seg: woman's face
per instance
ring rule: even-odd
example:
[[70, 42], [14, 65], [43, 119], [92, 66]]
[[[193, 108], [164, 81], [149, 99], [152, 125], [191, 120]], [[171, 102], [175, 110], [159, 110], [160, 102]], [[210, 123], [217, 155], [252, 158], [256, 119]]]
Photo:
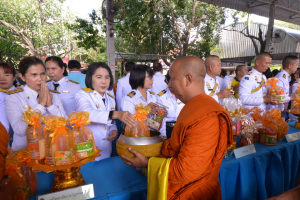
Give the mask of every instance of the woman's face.
[[13, 85], [13, 83], [16, 78], [12, 73], [6, 73], [4, 69], [1, 66], [0, 69], [0, 88], [5, 90], [9, 90]]
[[19, 72], [19, 76], [25, 83], [26, 81], [26, 85], [33, 90], [39, 92], [41, 88], [41, 83], [42, 81], [45, 82], [47, 81], [47, 78], [44, 66], [41, 64], [37, 64], [39, 65], [33, 65], [29, 67], [25, 75], [24, 76], [20, 73]]
[[46, 70], [47, 74], [50, 78], [52, 80], [56, 82], [57, 82], [63, 78], [64, 77], [63, 75], [65, 68], [66, 67], [60, 68], [59, 65], [57, 63], [51, 60], [45, 63], [46, 67]]
[[144, 88], [147, 89], [151, 89], [153, 84], [153, 77], [150, 77], [148, 73], [146, 71], [146, 74], [144, 82]]
[[108, 88], [110, 83], [110, 78], [108, 70], [104, 68], [100, 67], [95, 71], [95, 72], [93, 76], [92, 77], [92, 87], [103, 96], [103, 95]]

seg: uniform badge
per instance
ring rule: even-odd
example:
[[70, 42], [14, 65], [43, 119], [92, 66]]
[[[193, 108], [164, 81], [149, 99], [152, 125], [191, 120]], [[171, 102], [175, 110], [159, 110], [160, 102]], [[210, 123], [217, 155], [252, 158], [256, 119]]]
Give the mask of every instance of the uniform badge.
[[286, 80], [286, 74], [283, 74], [283, 76]]
[[248, 76], [249, 75], [253, 74], [253, 72], [248, 72]]
[[255, 79], [258, 83], [258, 78], [259, 77], [255, 76]]
[[110, 110], [115, 111], [115, 108], [113, 107], [110, 108], [112, 109]]
[[177, 104], [182, 104], [182, 102], [178, 102]]
[[25, 105], [23, 105], [23, 109], [27, 109], [28, 107]]
[[210, 87], [210, 83], [206, 81], [206, 86], [209, 87]]
[[245, 77], [245, 80], [249, 80], [249, 77]]
[[71, 91], [67, 90], [62, 90], [62, 93], [71, 93]]
[[96, 107], [99, 108], [99, 106], [100, 105], [96, 104]]

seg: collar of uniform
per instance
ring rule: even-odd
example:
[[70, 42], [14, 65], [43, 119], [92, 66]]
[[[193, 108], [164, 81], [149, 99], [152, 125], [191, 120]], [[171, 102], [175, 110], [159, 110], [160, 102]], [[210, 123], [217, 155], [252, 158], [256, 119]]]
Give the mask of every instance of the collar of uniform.
[[167, 99], [172, 98], [176, 101], [177, 100], [171, 93], [169, 89], [170, 88], [165, 89], [168, 91], [166, 93], [167, 97], [166, 95]]
[[155, 72], [155, 74], [153, 75], [162, 76], [162, 73], [160, 72]]
[[93, 95], [97, 97], [99, 99], [101, 99], [101, 102], [104, 97], [106, 100], [105, 101], [107, 102], [107, 92], [106, 90], [104, 94], [102, 97], [100, 93], [95, 90], [93, 91]]
[[35, 91], [30, 88], [26, 85], [24, 87], [24, 92], [30, 96], [31, 98], [36, 99], [38, 95], [38, 92]]
[[8, 91], [16, 89], [16, 88], [13, 84], [12, 86], [9, 90], [8, 88]]
[[264, 74], [260, 72], [253, 68], [252, 68], [251, 72], [255, 73], [259, 75], [263, 75]]
[[205, 78], [206, 80], [210, 80], [210, 79], [214, 80], [217, 79], [210, 76], [206, 73]]
[[61, 86], [63, 83], [63, 82], [68, 78], [64, 77], [57, 82], [53, 82], [55, 81], [52, 82], [55, 83], [57, 84], [57, 83]]
[[[146, 101], [138, 89], [134, 90], [132, 90], [136, 92], [136, 95], [135, 95], [137, 99], [140, 98], [142, 98]], [[147, 102], [150, 98], [150, 94], [151, 95], [149, 91], [145, 92], [147, 93]]]
[[82, 73], [79, 71], [70, 71], [67, 73]]

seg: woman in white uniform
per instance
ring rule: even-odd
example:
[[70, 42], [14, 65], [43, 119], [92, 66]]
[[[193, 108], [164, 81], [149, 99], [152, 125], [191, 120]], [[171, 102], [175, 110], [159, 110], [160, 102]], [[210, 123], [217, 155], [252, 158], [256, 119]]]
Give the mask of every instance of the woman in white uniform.
[[16, 85], [14, 85], [16, 78], [16, 73], [14, 67], [12, 66], [8, 63], [3, 62], [1, 63], [0, 64], [0, 88], [7, 91], [13, 90], [17, 88]]
[[51, 56], [46, 59], [45, 62], [47, 75], [51, 78], [51, 81], [48, 81], [47, 84], [49, 89], [55, 90], [59, 92], [65, 110], [68, 116], [71, 112], [76, 110], [75, 97], [76, 93], [80, 91], [81, 90], [81, 86], [78, 82], [71, 80], [70, 80], [66, 77], [68, 74], [66, 70], [66, 67], [61, 58], [56, 56]]
[[55, 115], [63, 117], [67, 117], [62, 104], [59, 94], [55, 92], [48, 89], [46, 83], [47, 78], [44, 63], [38, 58], [33, 56], [22, 58], [19, 64], [19, 76], [26, 84], [23, 88], [19, 88], [11, 91], [5, 96], [6, 110], [7, 116], [10, 123], [14, 132], [12, 147], [14, 151], [27, 146], [26, 132], [25, 131], [28, 124], [22, 121], [21, 120], [23, 116], [23, 112], [28, 109], [29, 104], [33, 110], [37, 109], [41, 111], [42, 116], [49, 115]]
[[152, 88], [153, 82], [153, 72], [151, 68], [149, 66], [145, 65], [136, 65], [132, 70], [130, 74], [129, 81], [130, 84], [133, 90], [123, 98], [121, 109], [124, 111], [128, 111], [132, 114], [136, 114], [135, 106], [140, 104], [141, 102], [145, 105], [150, 105], [148, 106], [152, 108], [152, 113], [157, 114], [156, 109], [159, 106], [155, 104], [157, 102], [157, 98], [154, 92], [148, 90]]
[[[167, 138], [170, 138], [173, 128], [177, 120], [177, 118], [181, 110], [184, 106], [186, 104], [182, 103], [179, 99], [178, 100], [175, 96], [170, 90], [167, 86], [167, 89], [166, 89], [162, 91], [157, 94], [158, 98], [158, 103], [159, 103], [169, 108], [166, 110], [168, 111], [168, 115], [164, 118], [160, 132], [162, 136], [167, 136]], [[165, 77], [165, 82], [168, 84], [170, 80], [169, 71]]]
[[84, 111], [89, 112], [89, 119], [92, 123], [87, 126], [92, 130], [94, 136], [95, 142], [98, 148], [102, 150], [101, 152], [101, 156], [96, 158], [95, 160], [100, 160], [111, 156], [112, 148], [112, 141], [117, 138], [117, 129], [116, 124], [113, 120], [118, 119], [130, 126], [135, 126], [137, 122], [133, 116], [128, 112], [119, 111], [115, 111], [115, 100], [111, 94], [106, 91], [109, 90], [113, 87], [113, 77], [110, 69], [106, 63], [102, 62], [99, 62], [90, 64], [87, 70], [86, 76], [85, 83], [88, 88], [85, 88], [77, 93], [75, 98], [76, 102], [76, 107], [78, 111]]

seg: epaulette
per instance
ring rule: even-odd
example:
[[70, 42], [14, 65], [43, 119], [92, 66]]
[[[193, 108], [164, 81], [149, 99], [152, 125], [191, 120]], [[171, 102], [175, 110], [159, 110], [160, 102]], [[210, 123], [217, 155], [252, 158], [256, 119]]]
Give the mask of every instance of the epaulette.
[[49, 82], [52, 80], [50, 79], [48, 80], [46, 81]]
[[77, 84], [78, 84], [80, 83], [69, 79], [70, 82]]
[[49, 89], [50, 92], [51, 90], [51, 92], [60, 94], [61, 93], [56, 90], [53, 90]]
[[7, 93], [7, 90], [5, 90], [1, 88], [0, 87], [0, 92]]
[[23, 91], [23, 89], [22, 88], [18, 88], [13, 90], [7, 91], [7, 94], [10, 94], [8, 95], [16, 93]]
[[253, 74], [253, 72], [248, 72], [248, 76], [249, 75]]
[[90, 88], [82, 88], [85, 92], [90, 93], [88, 92], [92, 92], [95, 91]]
[[109, 96], [113, 98], [115, 97], [109, 93], [107, 93], [108, 95]]
[[126, 95], [132, 98], [136, 93], [137, 92], [133, 91], [129, 93]]
[[150, 94], [155, 95], [155, 93], [151, 91], [150, 92], [149, 90]]
[[161, 96], [167, 92], [168, 91], [164, 90], [160, 92], [156, 95]]

